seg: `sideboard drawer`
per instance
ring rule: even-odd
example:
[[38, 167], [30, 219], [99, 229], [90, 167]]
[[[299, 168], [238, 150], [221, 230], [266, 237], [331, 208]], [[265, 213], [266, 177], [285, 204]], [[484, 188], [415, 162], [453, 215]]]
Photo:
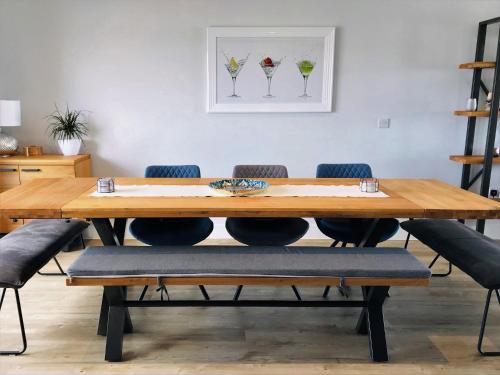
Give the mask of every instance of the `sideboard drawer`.
[[73, 166], [56, 166], [34, 165], [23, 165], [19, 167], [20, 173], [20, 182], [24, 183], [34, 178], [54, 178], [75, 177], [75, 170]]
[[18, 165], [0, 165], [0, 187], [10, 187], [21, 184], [20, 183], [19, 174], [19, 169]]

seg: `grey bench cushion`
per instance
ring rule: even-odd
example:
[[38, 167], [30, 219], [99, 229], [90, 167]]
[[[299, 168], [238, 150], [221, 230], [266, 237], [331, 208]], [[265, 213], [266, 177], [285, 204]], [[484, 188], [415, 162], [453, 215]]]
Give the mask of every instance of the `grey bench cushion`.
[[67, 244], [84, 230], [90, 224], [80, 220], [52, 219], [48, 220], [34, 220], [8, 234], [4, 237], [0, 239], [0, 287], [20, 288], [42, 267]]
[[89, 247], [69, 268], [68, 275], [72, 277], [160, 276], [189, 275], [223, 276], [228, 275], [255, 276], [292, 276], [305, 277], [310, 276], [345, 277], [418, 278], [430, 277], [430, 270], [406, 250], [398, 248], [347, 248], [287, 247], [196, 246], [146, 247], [104, 247]]
[[500, 288], [500, 247], [497, 242], [472, 229], [461, 223], [456, 221], [432, 219], [421, 219], [417, 220], [412, 220], [401, 223], [401, 227], [456, 266], [469, 275], [482, 286], [489, 289], [493, 288], [495, 289]]

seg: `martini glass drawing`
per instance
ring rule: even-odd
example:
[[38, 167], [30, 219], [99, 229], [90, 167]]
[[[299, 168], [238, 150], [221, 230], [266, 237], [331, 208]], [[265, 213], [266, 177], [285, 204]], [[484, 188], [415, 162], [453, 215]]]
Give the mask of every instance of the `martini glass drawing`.
[[296, 63], [299, 70], [304, 80], [304, 89], [303, 94], [298, 97], [306, 98], [311, 97], [307, 92], [307, 85], [309, 76], [312, 72], [314, 68], [316, 63], [313, 61], [305, 59], [301, 60], [296, 62]]
[[228, 58], [226, 54], [224, 54], [225, 57], [227, 61], [227, 63], [225, 63], [225, 66], [230, 75], [232, 79], [233, 87], [232, 95], [229, 95], [229, 97], [237, 98], [241, 96], [236, 94], [236, 80], [238, 75], [243, 67], [247, 61], [249, 56], [249, 53], [245, 58], [237, 60], [235, 57]]
[[268, 82], [268, 86], [267, 95], [264, 96], [264, 98], [271, 98], [275, 97], [271, 94], [271, 84], [272, 78], [278, 67], [283, 59], [282, 57], [280, 60], [274, 60], [270, 57], [267, 57], [263, 59], [259, 63], [265, 74]]

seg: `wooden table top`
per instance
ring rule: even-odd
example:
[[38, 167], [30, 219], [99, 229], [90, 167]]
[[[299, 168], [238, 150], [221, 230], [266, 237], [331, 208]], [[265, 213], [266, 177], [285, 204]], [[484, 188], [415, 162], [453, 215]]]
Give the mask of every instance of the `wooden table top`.
[[[493, 219], [500, 218], [500, 203], [436, 180], [424, 179], [380, 179], [380, 189], [387, 194], [389, 198], [315, 197], [115, 197], [110, 198], [89, 196], [95, 189], [96, 177], [92, 178], [38, 179], [0, 194], [0, 212], [12, 218], [59, 218], [63, 217], [88, 218], [178, 217], [333, 217], [356, 218], [384, 218], [395, 217], [467, 219]], [[206, 184], [216, 178], [186, 179], [115, 178], [116, 184], [142, 184], [159, 185]], [[359, 179], [323, 179], [307, 178], [291, 179], [265, 179], [271, 184], [297, 184], [350, 185], [359, 183]]]

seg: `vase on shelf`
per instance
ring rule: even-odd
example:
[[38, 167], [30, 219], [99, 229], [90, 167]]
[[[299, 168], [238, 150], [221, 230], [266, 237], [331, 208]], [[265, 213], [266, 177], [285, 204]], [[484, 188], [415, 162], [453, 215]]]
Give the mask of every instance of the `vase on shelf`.
[[78, 155], [79, 152], [81, 147], [82, 141], [79, 139], [66, 139], [64, 140], [58, 140], [58, 144], [61, 151], [63, 155], [68, 156]]

